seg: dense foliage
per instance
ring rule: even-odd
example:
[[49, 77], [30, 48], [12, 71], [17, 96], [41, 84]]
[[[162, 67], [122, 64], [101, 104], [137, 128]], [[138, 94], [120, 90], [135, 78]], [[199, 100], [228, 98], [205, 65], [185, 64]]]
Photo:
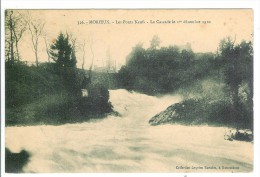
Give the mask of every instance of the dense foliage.
[[229, 99], [231, 106], [230, 111], [235, 118], [238, 123], [246, 120], [252, 123], [253, 111], [253, 47], [251, 42], [242, 41], [240, 44], [235, 45], [233, 41], [229, 37], [228, 39], [222, 40], [220, 44], [220, 53], [217, 59], [221, 62], [223, 69], [224, 77], [224, 81], [227, 85], [229, 89]]
[[140, 45], [135, 46], [132, 51], [128, 56], [126, 65], [122, 67], [119, 73], [119, 78], [121, 82], [123, 87], [136, 90], [150, 94], [173, 92], [175, 90], [195, 80], [203, 77], [208, 74], [213, 64], [214, 55], [210, 53], [201, 54], [197, 55], [190, 49], [185, 49], [181, 50], [178, 46], [174, 46], [164, 47], [157, 49], [155, 47], [151, 48], [145, 49]]
[[64, 35], [61, 33], [51, 47], [51, 51], [50, 53], [55, 62], [53, 63], [43, 63], [37, 66], [29, 66], [22, 62], [6, 61], [6, 120], [7, 125], [12, 124], [26, 124], [49, 123], [58, 124], [68, 122], [74, 122], [83, 121], [98, 114], [98, 115], [110, 112], [112, 111], [112, 106], [109, 101], [109, 94], [107, 86], [100, 84], [98, 80], [90, 79], [94, 81], [88, 83], [88, 97], [83, 97], [80, 89], [87, 89], [82, 87], [83, 80], [86, 76], [86, 71], [77, 69], [75, 51], [69, 41], [69, 37]]
[[71, 45], [69, 41], [69, 36], [62, 33], [61, 32], [56, 40], [55, 40], [51, 46], [50, 53], [51, 57], [57, 64], [58, 65], [62, 67], [76, 67], [76, 62], [75, 52]]
[[47, 95], [51, 94], [61, 93], [65, 91], [65, 87], [59, 76], [56, 72], [55, 66], [51, 63], [41, 64], [38, 68], [35, 66], [29, 66], [21, 62], [18, 62], [12, 65], [10, 62], [6, 62], [6, 108], [14, 108], [30, 103]]
[[[168, 123], [175, 123], [187, 125], [213, 125], [220, 126], [222, 125], [234, 127], [245, 128], [253, 129], [253, 125], [252, 118], [248, 115], [248, 111], [243, 107], [238, 110], [240, 117], [244, 117], [239, 120], [234, 115], [232, 111], [232, 106], [229, 102], [222, 100], [218, 100], [210, 101], [206, 99], [202, 98], [203, 99], [188, 99], [170, 106], [166, 110], [159, 114], [154, 116], [149, 122], [152, 125], [156, 125]], [[159, 122], [158, 119], [162, 119]], [[168, 117], [164, 119], [164, 117]]]
[[[129, 89], [151, 94], [173, 93], [176, 92], [184, 95], [184, 101], [173, 106], [171, 111], [178, 113], [165, 122], [176, 122], [188, 124], [201, 124], [205, 123], [230, 125], [236, 127], [242, 127], [253, 128], [253, 48], [251, 42], [242, 41], [241, 43], [237, 44], [229, 38], [225, 39], [220, 42], [219, 49], [216, 54], [208, 53], [195, 53], [187, 46], [186, 48], [175, 46], [163, 47], [159, 48], [160, 40], [155, 36], [151, 41], [151, 45], [149, 49], [144, 49], [141, 44], [136, 45], [128, 56], [126, 64], [119, 72], [119, 79], [123, 87]], [[159, 114], [158, 119], [162, 118]]]
[[48, 63], [40, 64], [38, 67], [34, 66], [29, 66], [20, 62], [10, 65], [7, 61], [6, 66], [6, 121], [7, 125], [14, 124], [30, 124], [45, 123], [58, 124], [68, 122], [75, 122], [88, 120], [91, 117], [102, 114], [107, 113], [112, 111], [112, 106], [109, 101], [109, 95], [108, 88], [104, 84], [100, 84], [98, 80], [94, 80], [89, 89], [89, 97], [82, 97], [81, 92], [81, 83], [83, 79], [84, 71], [74, 68], [60, 68], [54, 63]]

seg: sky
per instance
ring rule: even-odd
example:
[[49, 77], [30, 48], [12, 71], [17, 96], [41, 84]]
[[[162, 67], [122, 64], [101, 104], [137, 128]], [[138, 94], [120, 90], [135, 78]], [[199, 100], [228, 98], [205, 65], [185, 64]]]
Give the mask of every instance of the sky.
[[[92, 55], [90, 49], [92, 47], [94, 55], [94, 65], [102, 66], [109, 55], [111, 59], [115, 60], [118, 68], [125, 63], [126, 57], [131, 51], [134, 46], [139, 43], [143, 43], [144, 48], [148, 48], [151, 40], [154, 35], [158, 35], [161, 41], [160, 46], [179, 45], [183, 45], [190, 43], [194, 52], [216, 52], [219, 44], [220, 40], [229, 36], [236, 39], [237, 43], [243, 40], [252, 40], [253, 28], [253, 11], [250, 9], [208, 9], [200, 10], [196, 9], [192, 10], [178, 9], [180, 10], [14, 10], [24, 14], [28, 14], [37, 22], [45, 22], [43, 35], [39, 39], [39, 61], [43, 62], [47, 61], [47, 54], [43, 36], [46, 36], [47, 41], [50, 45], [56, 39], [60, 32], [72, 34], [73, 37], [76, 38], [77, 49], [76, 54], [78, 62], [76, 66], [81, 67], [83, 55], [82, 48], [83, 41], [85, 41], [85, 55], [86, 61], [84, 67], [86, 69], [90, 66]], [[29, 32], [27, 31], [21, 40], [19, 48], [22, 60], [27, 61], [35, 61], [35, 59]], [[90, 24], [93, 20], [98, 21], [98, 23]], [[78, 24], [79, 21], [86, 24]], [[99, 24], [102, 23], [107, 23], [109, 20], [109, 24]]]

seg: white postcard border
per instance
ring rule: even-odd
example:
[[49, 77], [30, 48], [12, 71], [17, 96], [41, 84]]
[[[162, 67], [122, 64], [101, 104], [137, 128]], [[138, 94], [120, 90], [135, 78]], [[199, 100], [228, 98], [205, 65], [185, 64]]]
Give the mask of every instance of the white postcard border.
[[5, 37], [4, 32], [4, 10], [7, 9], [193, 9], [202, 8], [206, 9], [217, 8], [234, 8], [238, 9], [243, 8], [252, 8], [254, 11], [254, 128], [254, 169], [253, 173], [237, 173], [233, 174], [229, 173], [157, 173], [150, 174], [118, 173], [100, 173], [96, 174], [90, 173], [78, 174], [80, 173], [67, 174], [61, 173], [47, 174], [52, 177], [63, 176], [68, 177], [72, 175], [81, 177], [86, 176], [104, 176], [102, 175], [111, 176], [134, 176], [139, 175], [148, 177], [149, 176], [188, 176], [219, 176], [238, 176], [253, 177], [260, 176], [260, 161], [259, 146], [260, 134], [259, 127], [260, 123], [259, 118], [260, 116], [258, 106], [259, 108], [260, 89], [259, 81], [260, 71], [258, 68], [260, 65], [259, 61], [260, 57], [259, 53], [260, 43], [260, 35], [259, 37], [260, 28], [259, 21], [260, 23], [259, 14], [260, 2], [255, 0], [223, 0], [205, 1], [207, 0], [199, 1], [178, 1], [144, 0], [140, 1], [134, 0], [130, 1], [126, 0], [104, 0], [90, 1], [78, 0], [74, 1], [64, 0], [2, 0], [1, 5], [1, 176], [10, 177], [17, 176], [46, 176], [46, 174], [8, 174], [4, 172], [5, 167], [4, 162], [5, 128], [4, 119], [5, 121], [5, 96], [5, 79], [4, 58], [4, 54], [3, 50]]

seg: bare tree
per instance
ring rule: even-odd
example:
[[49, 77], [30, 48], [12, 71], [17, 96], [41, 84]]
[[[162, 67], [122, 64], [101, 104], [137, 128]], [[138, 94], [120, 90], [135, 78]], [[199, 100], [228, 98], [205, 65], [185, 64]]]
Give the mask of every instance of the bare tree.
[[19, 42], [23, 35], [26, 30], [26, 24], [24, 18], [24, 16], [18, 12], [14, 12], [13, 10], [6, 10], [5, 14], [6, 22], [5, 20], [6, 35], [5, 39], [6, 45], [6, 55], [7, 61], [11, 61], [13, 64], [15, 60], [20, 60], [19, 49]]
[[90, 45], [89, 43], [91, 54], [92, 54], [92, 58], [91, 62], [92, 60], [91, 65], [89, 69], [90, 73], [92, 70], [92, 69], [94, 61], [94, 56], [95, 58], [92, 46], [93, 42], [93, 40], [94, 39], [90, 38]]
[[46, 32], [44, 36], [43, 36], [45, 44], [46, 51], [48, 58], [48, 62], [50, 62], [50, 58], [51, 58], [49, 50], [50, 46], [47, 40], [47, 36]]
[[92, 71], [94, 60], [94, 56], [95, 58], [92, 46], [93, 42], [93, 38], [91, 36], [89, 46], [90, 46], [90, 50], [92, 55], [92, 59], [91, 64], [89, 68], [89, 72], [88, 76], [90, 80], [90, 84], [91, 83], [92, 77]]
[[[84, 78], [82, 82], [82, 88], [89, 88], [87, 87], [91, 84], [92, 78], [92, 70], [94, 62], [95, 55], [94, 54], [92, 46], [93, 42], [93, 40], [91, 36], [89, 38], [89, 46], [92, 57], [91, 58], [91, 63], [89, 67], [88, 74], [84, 73], [87, 75], [84, 75]], [[84, 69], [85, 59], [85, 46], [86, 44], [85, 39], [82, 46], [83, 54], [83, 58], [82, 69]]]
[[[93, 40], [90, 36], [89, 39], [88, 39], [90, 51], [92, 56], [91, 57], [91, 64], [89, 68], [89, 71], [91, 71], [93, 67], [94, 58], [94, 54], [92, 46], [93, 42]], [[84, 38], [82, 45], [81, 43], [82, 57], [82, 71], [84, 68], [85, 62], [86, 46], [86, 41]]]
[[5, 19], [6, 17], [5, 24], [5, 25], [6, 30], [5, 28], [6, 35], [5, 40], [6, 46], [5, 44], [6, 48], [6, 57], [8, 62], [12, 62], [13, 64], [14, 60], [14, 39], [13, 30], [12, 30], [14, 25], [13, 18], [13, 11], [10, 11], [6, 10], [5, 13]]
[[83, 57], [82, 60], [82, 71], [84, 69], [85, 61], [85, 52], [86, 42], [84, 39], [82, 46]]
[[17, 28], [15, 28], [19, 30], [17, 30], [13, 29], [13, 33], [15, 38], [15, 42], [16, 50], [17, 59], [19, 62], [20, 58], [18, 44], [23, 35], [26, 30], [26, 26], [24, 22], [20, 23], [22, 22], [18, 23], [18, 21], [22, 21], [22, 19], [20, 19], [23, 17], [21, 17], [19, 18], [17, 18], [17, 20], [15, 24], [17, 25]]
[[[94, 54], [92, 46], [93, 42], [93, 39], [91, 38], [89, 38], [89, 42], [90, 50], [92, 55], [92, 59], [91, 64], [88, 71], [88, 75], [84, 75], [84, 78], [82, 82], [82, 88], [89, 88], [87, 87], [91, 84], [92, 78], [92, 71], [94, 60]], [[84, 67], [85, 57], [85, 41], [84, 39], [83, 48], [83, 61], [82, 68]]]
[[38, 67], [39, 62], [38, 59], [39, 61], [38, 55], [38, 51], [39, 39], [42, 34], [45, 23], [46, 22], [37, 21], [33, 19], [32, 18], [30, 14], [28, 13], [27, 21], [27, 25], [31, 36], [32, 46], [33, 44], [33, 50], [35, 55], [36, 61], [36, 66]]
[[77, 39], [74, 37], [72, 33], [68, 34], [67, 32], [67, 36], [69, 36], [69, 40], [71, 44], [72, 49], [71, 54], [71, 62], [72, 66], [75, 66], [76, 67], [77, 60], [76, 59], [76, 51], [78, 47], [77, 43]]

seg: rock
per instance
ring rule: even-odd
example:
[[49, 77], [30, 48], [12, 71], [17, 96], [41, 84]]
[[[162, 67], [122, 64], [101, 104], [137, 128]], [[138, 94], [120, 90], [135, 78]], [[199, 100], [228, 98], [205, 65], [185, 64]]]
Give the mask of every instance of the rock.
[[81, 96], [84, 97], [88, 97], [88, 90], [86, 89], [81, 89]]
[[155, 125], [153, 126], [157, 125], [167, 123], [171, 121], [173, 117], [174, 115], [175, 117], [176, 111], [175, 113], [174, 105], [170, 106], [166, 109], [167, 110], [161, 112], [153, 117], [149, 120], [150, 125]]
[[237, 131], [233, 136], [232, 138], [235, 140], [244, 141], [252, 142], [253, 140], [253, 132], [251, 130], [245, 129], [247, 130], [237, 130]]
[[188, 99], [183, 101], [179, 103], [176, 103], [168, 107], [166, 110], [161, 112], [153, 117], [149, 120], [150, 125], [156, 125], [170, 123], [178, 123], [188, 125], [198, 125], [205, 122], [206, 120], [208, 107], [207, 109], [207, 103], [203, 100], [192, 99]]
[[234, 129], [232, 130], [226, 131], [224, 137], [225, 140], [233, 141], [234, 140], [243, 141], [252, 142], [253, 140], [253, 132], [251, 130], [247, 129], [243, 129], [235, 130]]
[[5, 169], [7, 173], [19, 173], [23, 172], [23, 168], [29, 161], [30, 154], [26, 151], [25, 150], [21, 150], [21, 152], [17, 153], [13, 153], [7, 148], [5, 148]]
[[226, 140], [233, 141], [233, 138], [232, 138], [236, 132], [236, 130], [232, 129], [233, 130], [229, 129], [227, 132], [225, 129], [224, 139]]

